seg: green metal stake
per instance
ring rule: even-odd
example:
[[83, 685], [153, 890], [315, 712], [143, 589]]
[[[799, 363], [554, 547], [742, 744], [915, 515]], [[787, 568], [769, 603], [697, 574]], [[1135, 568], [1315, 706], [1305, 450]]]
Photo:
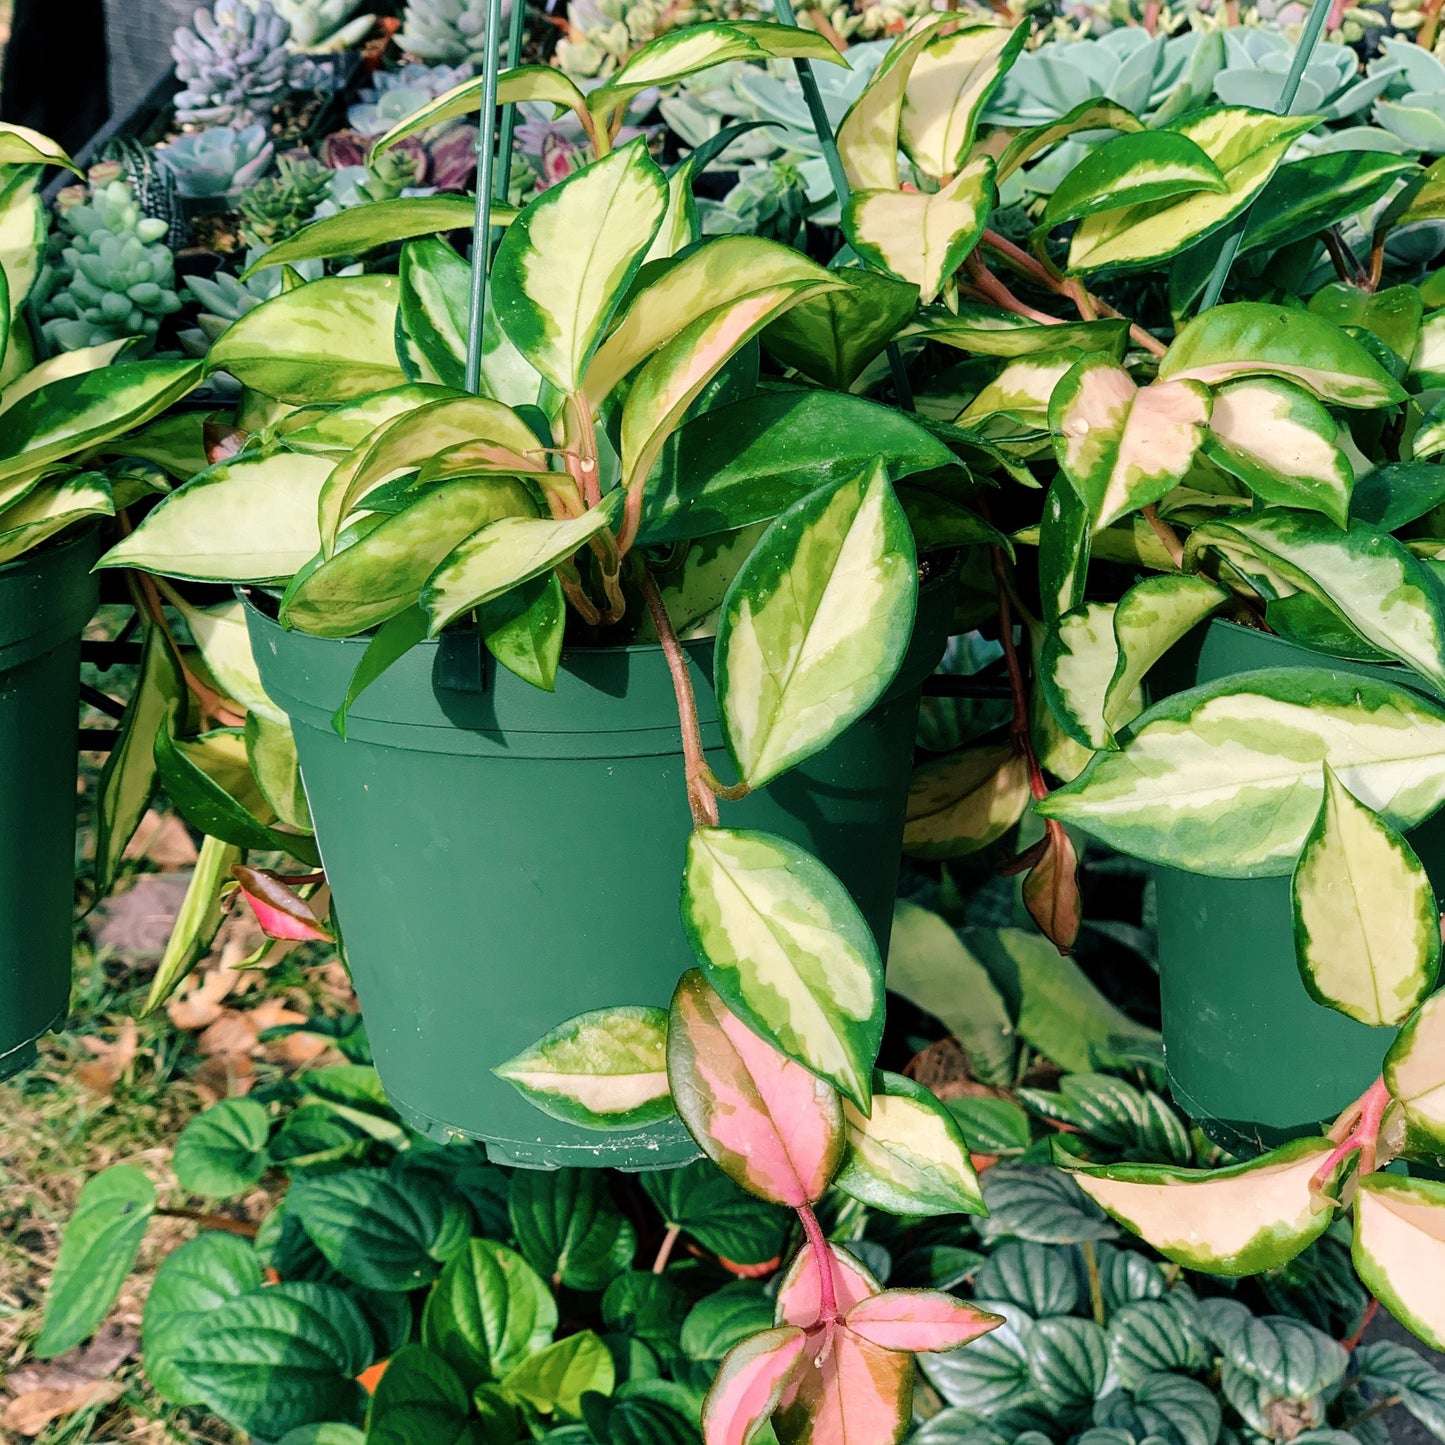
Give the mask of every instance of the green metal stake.
[[[1274, 113], [1288, 116], [1296, 98], [1303, 74], [1322, 33], [1332, 0], [1314, 0]], [[1232, 265], [1239, 251], [1253, 204], [1252, 200], [1235, 222], [1217, 259], [1199, 308], [1200, 312], [1209, 309], [1218, 302]]]
[[[496, 189], [496, 198], [505, 203], [508, 199], [517, 108], [515, 104], [507, 104], [503, 108], [498, 154], [500, 163]], [[510, 69], [520, 65], [520, 54], [524, 41], [526, 10], [525, 0], [512, 0], [507, 57]]]
[[[471, 285], [464, 389], [473, 394], [480, 394], [484, 312], [491, 251], [490, 226], [493, 195], [495, 147], [497, 140], [497, 87], [500, 59], [501, 0], [488, 0], [486, 30], [487, 45], [483, 60], [482, 103], [477, 147], [478, 167], [471, 261]], [[519, 9], [524, 0], [513, 0]]]
[[[794, 64], [817, 138], [820, 144], [841, 211], [847, 205], [851, 190], [810, 60], [805, 57], [794, 57]], [[901, 405], [908, 411], [915, 410], [913, 394], [897, 343], [890, 340], [886, 349], [892, 379]], [[799, 29], [791, 0], [775, 0], [774, 8], [776, 16], [783, 24]]]

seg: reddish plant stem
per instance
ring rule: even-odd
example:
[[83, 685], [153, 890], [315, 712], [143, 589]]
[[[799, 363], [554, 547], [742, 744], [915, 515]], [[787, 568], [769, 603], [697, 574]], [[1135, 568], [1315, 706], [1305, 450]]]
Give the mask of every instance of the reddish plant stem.
[[239, 727], [245, 724], [245, 716], [230, 709], [221, 694], [203, 682], [190, 668], [185, 661], [164, 613], [160, 590], [156, 579], [144, 573], [133, 573], [132, 577], [142, 600], [143, 608], [168, 640], [171, 652], [185, 685], [196, 701], [204, 722], [211, 721], [222, 727]]
[[1172, 527], [1158, 515], [1157, 506], [1152, 503], [1142, 508], [1142, 514], [1169, 555], [1176, 569], [1183, 571], [1184, 551], [1182, 541]]
[[1372, 1296], [1364, 1312], [1359, 1326], [1348, 1338], [1341, 1342], [1342, 1346], [1347, 1352], [1352, 1353], [1360, 1344], [1366, 1331], [1374, 1320], [1381, 1307], [1379, 1300]]
[[991, 562], [997, 588], [1000, 636], [1010, 683], [1014, 709], [1011, 731], [1013, 745], [1025, 760], [1029, 775], [1031, 795], [1035, 801], [1041, 801], [1049, 791], [1033, 747], [1030, 733], [1027, 694], [1022, 669], [1013, 637], [1013, 623], [1006, 568], [1002, 550], [995, 545], [991, 549]]
[[1419, 45], [1428, 51], [1433, 50], [1439, 27], [1442, 5], [1442, 0], [1425, 0], [1422, 10], [1423, 19], [1416, 38]]
[[1354, 1152], [1359, 1151], [1359, 1171], [1361, 1175], [1372, 1173], [1376, 1166], [1379, 1135], [1385, 1113], [1392, 1099], [1384, 1079], [1380, 1078], [1341, 1116], [1327, 1136], [1336, 1143], [1336, 1147], [1315, 1172], [1311, 1181], [1313, 1186], [1321, 1187], [1327, 1182], [1340, 1162]]
[[838, 1309], [832, 1263], [832, 1254], [818, 1221], [810, 1205], [804, 1204], [797, 1207], [797, 1212], [802, 1223], [811, 1255], [819, 1277], [820, 1320], [826, 1327], [837, 1323]]
[[1383, 274], [1385, 258], [1384, 251], [1389, 232], [1389, 227], [1380, 227], [1373, 233], [1366, 289], [1372, 293], [1378, 290]]
[[1152, 37], [1157, 31], [1159, 16], [1161, 8], [1161, 0], [1147, 0], [1143, 14], [1143, 26]]
[[990, 272], [975, 252], [966, 259], [965, 268], [975, 291], [995, 304], [1013, 313], [1046, 325], [1064, 324], [1061, 319], [1036, 310], [1015, 297], [999, 279]]
[[661, 1275], [665, 1269], [682, 1228], [678, 1225], [670, 1225], [667, 1230], [662, 1241], [652, 1267], [652, 1272], [657, 1275]]
[[252, 1239], [258, 1234], [259, 1225], [213, 1213], [206, 1213], [184, 1209], [174, 1209], [161, 1207], [154, 1211], [157, 1216], [173, 1218], [200, 1223], [208, 1229], [213, 1229]]
[[636, 575], [670, 672], [680, 719], [685, 766], [685, 782], [689, 804], [695, 828], [719, 825], [717, 798], [707, 783], [709, 772], [706, 763], [696, 702], [686, 658], [653, 577], [645, 566], [637, 566]]

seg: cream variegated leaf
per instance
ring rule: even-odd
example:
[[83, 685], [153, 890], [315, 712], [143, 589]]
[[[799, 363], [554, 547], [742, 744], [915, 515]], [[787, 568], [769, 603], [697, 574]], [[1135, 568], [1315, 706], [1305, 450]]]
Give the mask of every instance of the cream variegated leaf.
[[866, 1441], [870, 1445], [899, 1445], [910, 1425], [914, 1367], [910, 1355], [879, 1347], [841, 1324], [834, 1328], [832, 1351], [820, 1358], [816, 1367], [795, 1374], [772, 1420], [780, 1445], [835, 1445], [839, 1442]]
[[1290, 1143], [1245, 1164], [1213, 1170], [1130, 1163], [1102, 1166], [1081, 1165], [1067, 1152], [1055, 1149], [1055, 1160], [1089, 1196], [1119, 1222], [1172, 1261], [1207, 1274], [1238, 1276], [1255, 1274], [1287, 1263], [1323, 1233], [1334, 1217], [1334, 1209], [1311, 1188], [1311, 1180], [1329, 1158], [1334, 1144], [1324, 1138], [1305, 1138]]
[[86, 516], [114, 515], [115, 509], [111, 488], [104, 475], [98, 472], [80, 472], [67, 477], [57, 485], [46, 482], [0, 512], [0, 563], [8, 562], [23, 555]]
[[1090, 602], [1063, 615], [1047, 636], [1041, 657], [1040, 682], [1052, 713], [1070, 737], [1093, 751], [1112, 746], [1112, 735], [1104, 720], [1104, 704], [1110, 681], [1119, 664], [1120, 654], [1114, 631], [1115, 603]]
[[1327, 764], [1321, 813], [1306, 842], [1291, 884], [1295, 947], [1303, 983], [1316, 1001], [1372, 1027], [1399, 1025], [1432, 990], [1439, 974], [1441, 949], [1440, 920], [1431, 883], [1413, 850], [1399, 833], [1350, 795]]
[[896, 41], [837, 129], [837, 145], [849, 185], [854, 191], [875, 190], [897, 191], [899, 184], [898, 151], [905, 95], [915, 63], [942, 27], [956, 21], [952, 14], [923, 15]]
[[1217, 168], [1224, 181], [1224, 191], [1201, 190], [1093, 214], [1080, 222], [1071, 239], [1068, 263], [1070, 271], [1128, 271], [1150, 266], [1174, 255], [1224, 226], [1244, 209], [1264, 187], [1294, 140], [1317, 123], [1313, 117], [1282, 117], [1241, 107], [1220, 106], [1192, 113], [1164, 128], [1194, 143]]
[[245, 455], [213, 466], [161, 500], [138, 526], [103, 558], [102, 565], [127, 567], [190, 580], [222, 582], [268, 582], [288, 579], [319, 553], [317, 510], [319, 494], [334, 465], [327, 457], [282, 452], [264, 456]]
[[492, 294], [499, 322], [514, 346], [542, 376], [565, 395], [579, 391], [589, 357], [660, 227], [669, 200], [666, 178], [650, 156], [643, 138], [574, 173], [533, 201], [509, 228], [492, 266]]
[[526, 1049], [493, 1070], [542, 1111], [558, 1119], [597, 1129], [636, 1129], [668, 1117], [673, 1113], [666, 1068], [667, 1011], [659, 1008], [620, 1006], [584, 1013], [556, 1027]]
[[1121, 135], [1092, 151], [1062, 179], [1051, 195], [1040, 226], [1044, 230], [1106, 211], [1158, 201], [1202, 191], [1222, 193], [1228, 188], [1212, 158], [1187, 136], [1168, 130], [1154, 130]]
[[846, 890], [822, 864], [794, 844], [770, 834], [714, 828], [696, 829], [689, 839], [683, 886], [682, 914], [685, 931], [710, 985], [742, 1021], [781, 1051], [867, 1109], [884, 1014], [882, 969], [876, 940]]
[[1323, 791], [1322, 763], [1329, 763], [1352, 795], [1402, 829], [1420, 823], [1445, 801], [1445, 712], [1438, 704], [1393, 683], [1310, 668], [1233, 676], [1168, 697], [1138, 718], [1123, 749], [1098, 753], [1080, 776], [1036, 805], [1039, 812], [1079, 828], [1122, 851], [1161, 864], [1221, 877], [1259, 877], [1289, 874], [1318, 814]]
[[1445, 990], [1428, 998], [1401, 1030], [1385, 1058], [1384, 1077], [1392, 1097], [1402, 1105], [1412, 1139], [1428, 1152], [1445, 1154]]
[[981, 111], [1023, 47], [1028, 32], [1025, 26], [965, 25], [947, 35], [934, 35], [914, 62], [906, 84], [901, 121], [901, 145], [915, 165], [926, 174], [940, 180], [957, 173], [970, 149]]
[[702, 1406], [701, 1421], [704, 1445], [751, 1445], [776, 1407], [793, 1375], [801, 1367], [808, 1340], [802, 1327], [787, 1325], [748, 1336], [732, 1348], [722, 1361]]
[[835, 1184], [839, 1189], [866, 1204], [898, 1215], [919, 1217], [960, 1213], [981, 1214], [986, 1210], [965, 1139], [952, 1115], [927, 1089], [900, 1075], [881, 1073], [876, 1077], [871, 1112], [866, 1118], [850, 1101], [843, 1104], [848, 1150]]
[[1107, 686], [1103, 708], [1103, 723], [1111, 735], [1130, 723], [1143, 711], [1141, 682], [1150, 669], [1197, 624], [1215, 612], [1228, 600], [1228, 593], [1203, 577], [1176, 574], [1143, 579], [1128, 591], [1114, 610], [1113, 623], [1119, 661]]
[[670, 436], [696, 397], [734, 353], [796, 302], [845, 286], [817, 267], [817, 277], [763, 287], [705, 313], [681, 329], [641, 367], [624, 403], [620, 427], [621, 453], [624, 483], [629, 489], [643, 484]]
[[843, 229], [856, 252], [866, 260], [918, 287], [923, 303], [934, 300], [980, 238], [995, 200], [993, 158], [983, 155], [970, 160], [956, 176], [935, 193], [878, 189], [857, 190], [850, 198], [843, 215]]
[[1050, 400], [1057, 385], [1071, 370], [1083, 353], [1070, 347], [1059, 354], [1020, 357], [1009, 362], [992, 381], [979, 392], [957, 418], [957, 424], [964, 427], [974, 426], [996, 417], [1003, 417], [1038, 430], [1047, 429]]
[[777, 286], [830, 281], [829, 273], [798, 252], [765, 238], [741, 235], [720, 237], [706, 242], [649, 280], [624, 310], [587, 367], [583, 389], [589, 404], [596, 409], [621, 381], [691, 323], [725, 305]]
[[1050, 402], [1050, 420], [1058, 463], [1089, 510], [1096, 531], [1125, 515], [1161, 498], [1178, 485], [1193, 464], [1211, 411], [1208, 389], [1195, 382], [1154, 382], [1140, 389], [1126, 370], [1104, 356], [1086, 356], [1058, 383]]
[[288, 449], [339, 460], [365, 443], [381, 428], [398, 417], [429, 403], [460, 395], [435, 384], [408, 383], [336, 406], [304, 408], [281, 419], [275, 427], [278, 442]]
[[580, 517], [565, 519], [506, 517], [483, 528], [460, 544], [432, 573], [420, 595], [420, 602], [429, 617], [433, 636], [458, 615], [492, 600], [514, 587], [561, 564], [592, 539], [607, 531], [616, 519], [618, 493], [613, 493]]
[[1213, 307], [1181, 328], [1159, 366], [1160, 378], [1192, 379], [1213, 387], [1241, 377], [1271, 375], [1292, 380], [1325, 401], [1351, 407], [1372, 408], [1404, 400], [1406, 392], [1361, 343], [1328, 320], [1305, 310], [1253, 302], [1239, 302]]
[[1445, 688], [1445, 609], [1427, 567], [1389, 534], [1360, 521], [1352, 521], [1346, 531], [1312, 513], [1271, 509], [1197, 527], [1190, 535], [1185, 557], [1196, 556], [1203, 547], [1213, 548], [1248, 575], [1261, 563], [1268, 574], [1315, 598], [1375, 648], [1414, 669], [1438, 688]]
[[1352, 1253], [1356, 1270], [1364, 1284], [1395, 1318], [1435, 1350], [1445, 1350], [1445, 1183], [1376, 1173], [1361, 1179], [1354, 1206], [1355, 1228]]
[[967, 856], [993, 844], [1018, 822], [1030, 798], [1028, 762], [1021, 752], [1008, 743], [958, 752], [923, 764], [915, 770], [909, 790], [903, 842], [904, 851], [910, 856], [927, 859], [945, 859]]
[[870, 709], [888, 689], [909, 645], [917, 599], [917, 568], [911, 529], [880, 462], [861, 474], [812, 493], [784, 512], [767, 530], [737, 574], [723, 602], [718, 629], [715, 672], [718, 703], [728, 745], [743, 781], [757, 788], [825, 746]]
[[1342, 528], [1347, 525], [1354, 472], [1348, 458], [1336, 442], [1338, 426], [1325, 406], [1296, 385], [1277, 377], [1260, 377], [1235, 381], [1216, 388], [1204, 452], [1212, 461], [1235, 476], [1266, 503], [1318, 511]]

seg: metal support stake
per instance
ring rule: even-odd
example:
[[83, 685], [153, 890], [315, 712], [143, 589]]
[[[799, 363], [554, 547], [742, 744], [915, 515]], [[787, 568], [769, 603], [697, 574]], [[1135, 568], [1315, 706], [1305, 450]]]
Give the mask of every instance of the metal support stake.
[[[1305, 69], [1319, 41], [1332, 0], [1314, 0], [1294, 56], [1275, 113], [1282, 116], [1290, 114]], [[1240, 248], [1254, 202], [1252, 200], [1232, 226], [1214, 267], [1199, 308], [1201, 313], [1216, 304], [1221, 295], [1230, 270]]]
[[[488, 0], [483, 63], [482, 100], [477, 147], [478, 163], [471, 263], [471, 286], [464, 388], [471, 393], [480, 394], [484, 313], [491, 254], [490, 236], [497, 134], [497, 85], [500, 63], [501, 0]], [[513, 0], [519, 9], [524, 0]], [[509, 165], [509, 155], [503, 163]]]

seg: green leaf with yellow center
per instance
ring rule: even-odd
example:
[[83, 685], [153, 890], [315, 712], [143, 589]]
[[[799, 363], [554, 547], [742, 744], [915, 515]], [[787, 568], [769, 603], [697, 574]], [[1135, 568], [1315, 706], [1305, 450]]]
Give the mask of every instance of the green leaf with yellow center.
[[771, 524], [735, 577], [723, 602], [716, 645], [716, 690], [727, 742], [743, 781], [757, 788], [821, 749], [870, 709], [888, 689], [908, 647], [917, 601], [917, 568], [911, 529], [880, 462], [868, 470], [803, 497]]
[[1268, 597], [1296, 589], [1312, 596], [1373, 647], [1412, 668], [1440, 689], [1445, 689], [1445, 610], [1427, 566], [1387, 533], [1361, 521], [1352, 521], [1346, 532], [1313, 513], [1274, 509], [1201, 525], [1191, 533], [1186, 550], [1186, 564], [1205, 547], [1216, 550], [1247, 577], [1259, 577]]
[[1096, 531], [1126, 514], [1158, 500], [1179, 484], [1194, 463], [1211, 410], [1208, 389], [1196, 382], [1154, 382], [1140, 389], [1126, 370], [1105, 356], [1091, 355], [1080, 361], [1060, 380], [1051, 397], [1049, 413], [1058, 463], [1089, 510]]
[[959, 858], [981, 851], [1002, 837], [1019, 820], [1030, 799], [1027, 759], [1010, 743], [997, 745], [960, 751], [922, 764], [914, 771], [909, 790], [903, 840], [904, 851], [910, 856], [927, 859]]
[[1305, 986], [1316, 1001], [1370, 1026], [1399, 1025], [1433, 989], [1439, 973], [1441, 949], [1440, 920], [1431, 885], [1418, 858], [1400, 834], [1352, 796], [1326, 764], [1324, 799], [1316, 825], [1307, 839], [1291, 884], [1296, 956]]
[[877, 943], [849, 893], [821, 863], [792, 843], [769, 834], [711, 827], [697, 830], [689, 838], [682, 899], [683, 925], [708, 981], [735, 1014], [759, 1036], [867, 1110], [884, 1017], [883, 975]]
[[1412, 1142], [1431, 1153], [1445, 1153], [1445, 991], [1428, 999], [1401, 1030], [1386, 1056], [1383, 1073], [1391, 1095], [1403, 1108]]
[[1224, 191], [1200, 190], [1093, 214], [1080, 222], [1071, 239], [1068, 263], [1070, 271], [1132, 271], [1158, 264], [1221, 228], [1248, 206], [1269, 179], [1295, 139], [1317, 123], [1316, 117], [1282, 117], [1241, 107], [1221, 106], [1190, 114], [1163, 129], [1191, 141], [1214, 165], [1224, 181]]
[[1129, 1163], [1106, 1166], [1082, 1166], [1068, 1152], [1055, 1149], [1055, 1163], [1069, 1172], [1077, 1184], [1116, 1220], [1174, 1262], [1210, 1275], [1243, 1276], [1283, 1266], [1322, 1234], [1334, 1217], [1334, 1209], [1311, 1190], [1311, 1180], [1333, 1151], [1333, 1142], [1320, 1137], [1296, 1140], [1245, 1164], [1213, 1171]]
[[1445, 1184], [1423, 1179], [1408, 1179], [1377, 1173], [1361, 1179], [1354, 1206], [1355, 1229], [1352, 1253], [1356, 1270], [1364, 1284], [1394, 1317], [1436, 1350], [1445, 1350]]
[[979, 392], [957, 418], [957, 425], [964, 427], [974, 426], [997, 417], [1040, 432], [1049, 426], [1049, 404], [1055, 389], [1080, 358], [1081, 353], [1075, 348], [1066, 348], [1062, 352], [1049, 355], [1027, 355], [1008, 362], [994, 379]]
[[918, 287], [923, 302], [932, 302], [977, 243], [996, 200], [993, 158], [984, 154], [972, 159], [935, 193], [878, 189], [855, 190], [843, 212], [843, 230], [856, 252], [864, 259]]
[[1236, 477], [1266, 503], [1320, 512], [1343, 529], [1347, 524], [1355, 474], [1348, 458], [1337, 444], [1338, 426], [1326, 407], [1299, 387], [1278, 377], [1258, 377], [1230, 382], [1214, 390], [1209, 429], [1203, 447], [1206, 457]]
[[1063, 178], [1050, 197], [1040, 225], [1046, 231], [1064, 223], [1128, 206], [1140, 205], [1204, 191], [1223, 195], [1228, 187], [1216, 163], [1192, 139], [1175, 131], [1141, 131], [1117, 137], [1091, 152]]
[[1221, 877], [1264, 877], [1290, 873], [1319, 812], [1323, 791], [1322, 763], [1328, 763], [1354, 796], [1401, 828], [1413, 827], [1445, 802], [1445, 709], [1407, 687], [1309, 667], [1228, 677], [1163, 699], [1135, 721], [1121, 751], [1098, 752], [1080, 776], [1036, 805], [1039, 813], [1072, 824], [1124, 852], [1161, 864]]
[[522, 1052], [492, 1070], [545, 1113], [562, 1120], [597, 1129], [632, 1129], [660, 1121], [673, 1113], [666, 1072], [667, 1010], [656, 1008], [621, 1006], [584, 1013], [554, 1028]]
[[850, 1101], [843, 1104], [848, 1154], [834, 1185], [863, 1203], [898, 1215], [919, 1217], [959, 1213], [982, 1214], [987, 1212], [964, 1137], [954, 1117], [933, 1094], [915, 1082], [896, 1074], [881, 1072], [876, 1076], [870, 1116], [864, 1117]]
[[574, 173], [529, 204], [509, 228], [497, 252], [490, 281], [499, 324], [523, 357], [558, 390], [567, 395], [579, 391], [588, 359], [659, 229], [668, 201], [666, 178], [649, 154], [643, 138]]

